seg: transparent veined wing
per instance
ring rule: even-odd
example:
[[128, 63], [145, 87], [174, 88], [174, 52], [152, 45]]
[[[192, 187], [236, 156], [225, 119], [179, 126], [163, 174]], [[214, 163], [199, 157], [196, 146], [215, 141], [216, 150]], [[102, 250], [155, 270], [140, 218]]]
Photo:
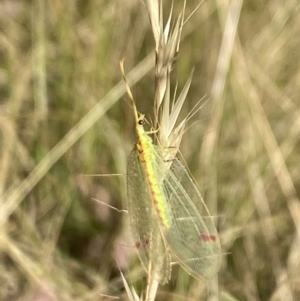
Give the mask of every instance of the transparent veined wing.
[[[137, 248], [139, 257], [146, 271], [151, 273], [162, 285], [169, 281], [171, 272], [171, 261], [170, 254], [165, 242], [162, 237], [159, 226], [157, 217], [152, 203], [151, 196], [147, 180], [144, 173], [143, 168], [139, 159], [136, 147], [135, 146], [128, 158], [127, 171], [127, 193], [128, 211], [131, 231]], [[150, 272], [149, 269], [150, 264], [151, 265]]]
[[167, 243], [172, 253], [186, 271], [195, 277], [199, 278], [210, 279], [218, 273], [221, 262], [221, 248], [218, 234], [212, 218], [197, 188], [187, 170], [176, 157], [172, 162], [166, 174], [163, 185], [166, 198], [170, 208], [172, 219], [172, 225], [168, 228], [164, 228], [162, 232]]

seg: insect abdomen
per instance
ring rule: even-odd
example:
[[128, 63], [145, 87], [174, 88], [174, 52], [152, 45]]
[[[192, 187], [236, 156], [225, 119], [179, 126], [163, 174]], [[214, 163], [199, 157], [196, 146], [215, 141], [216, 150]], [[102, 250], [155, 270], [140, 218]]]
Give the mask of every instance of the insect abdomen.
[[157, 155], [155, 151], [150, 137], [145, 134], [140, 140], [137, 146], [139, 151], [139, 157], [141, 162], [151, 191], [152, 197], [153, 202], [158, 216], [160, 220], [162, 225], [166, 228], [170, 228], [172, 222], [172, 218], [170, 214], [170, 209], [166, 200], [162, 184], [161, 173], [156, 169], [160, 167], [155, 162], [157, 159]]

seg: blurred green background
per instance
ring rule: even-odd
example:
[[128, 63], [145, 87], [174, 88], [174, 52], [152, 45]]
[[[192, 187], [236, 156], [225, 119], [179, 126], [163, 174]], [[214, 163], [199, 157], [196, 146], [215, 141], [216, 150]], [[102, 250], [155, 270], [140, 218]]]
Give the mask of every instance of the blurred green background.
[[[146, 8], [142, 1], [60, 0], [1, 0], [0, 5], [0, 247], [0, 300], [113, 300], [112, 296], [125, 301], [127, 297], [118, 267], [140, 294], [145, 286], [145, 274], [137, 258], [128, 227], [126, 214], [111, 209], [98, 201], [126, 210], [126, 159], [135, 141], [132, 112], [125, 95], [118, 62], [124, 57], [127, 72], [134, 70], [134, 94], [139, 110], [150, 118], [153, 111], [154, 75], [154, 43]], [[173, 75], [173, 88], [178, 80], [180, 91], [194, 66], [194, 75], [184, 112], [188, 112], [205, 95], [202, 109], [194, 116], [182, 143], [182, 153], [218, 226], [224, 254], [222, 267], [218, 277], [220, 300], [300, 300], [300, 207], [299, 203], [300, 179], [300, 59], [300, 4], [298, 0], [275, 1], [244, 0], [228, 66], [225, 70], [217, 67], [224, 57], [221, 42], [231, 38], [223, 35], [230, 5], [240, 1], [205, 0], [184, 26], [180, 51]], [[206, 300], [205, 285], [194, 280], [178, 267], [174, 267], [171, 284], [159, 288], [158, 300]], [[187, 0], [186, 16], [191, 15], [199, 1]], [[179, 14], [183, 1], [174, 3], [174, 16]], [[120, 173], [125, 176], [97, 177], [91, 175]], [[166, 20], [172, 1], [164, 1]], [[224, 81], [224, 89], [217, 88]]]

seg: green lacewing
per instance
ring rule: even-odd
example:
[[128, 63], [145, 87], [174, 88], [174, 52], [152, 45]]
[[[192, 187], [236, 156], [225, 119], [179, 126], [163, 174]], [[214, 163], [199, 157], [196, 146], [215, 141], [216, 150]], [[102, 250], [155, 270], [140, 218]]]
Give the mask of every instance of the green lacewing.
[[140, 259], [145, 269], [149, 274], [154, 275], [155, 279], [163, 285], [169, 281], [171, 274], [171, 257], [167, 245], [160, 232], [160, 228], [156, 212], [153, 207], [151, 196], [151, 192], [140, 161], [137, 148], [135, 146], [128, 158], [127, 173], [127, 181], [128, 211], [131, 230]]
[[194, 182], [186, 169], [176, 157], [167, 161], [163, 159], [168, 150], [153, 144], [149, 134], [154, 133], [144, 131], [145, 118], [143, 114], [138, 113], [129, 87], [126, 83], [127, 91], [132, 105], [135, 118], [135, 126], [138, 140], [128, 159], [127, 172], [128, 208], [131, 229], [139, 256], [146, 270], [155, 276], [162, 285], [170, 280], [171, 266], [171, 254], [188, 273], [197, 278], [210, 279], [217, 274], [221, 263], [221, 248], [218, 234], [212, 218]]
[[[173, 159], [168, 169], [163, 166], [167, 165], [159, 154], [160, 147], [152, 145], [150, 152], [154, 154], [153, 167], [157, 172], [155, 180], [148, 180], [149, 174], [145, 172], [144, 162], [139, 158], [140, 154], [136, 146], [132, 151], [128, 159], [127, 175], [128, 197], [128, 209], [131, 228], [139, 256], [146, 270], [152, 259], [153, 269], [158, 276], [157, 280], [162, 284], [168, 282], [171, 270], [170, 265], [170, 252], [188, 273], [197, 278], [211, 279], [219, 271], [221, 260], [221, 249], [218, 234], [211, 216], [198, 190], [186, 169], [177, 158]], [[161, 186], [164, 197], [160, 198], [153, 194], [151, 185]], [[160, 201], [166, 204], [160, 204], [165, 211], [161, 211], [157, 208]]]

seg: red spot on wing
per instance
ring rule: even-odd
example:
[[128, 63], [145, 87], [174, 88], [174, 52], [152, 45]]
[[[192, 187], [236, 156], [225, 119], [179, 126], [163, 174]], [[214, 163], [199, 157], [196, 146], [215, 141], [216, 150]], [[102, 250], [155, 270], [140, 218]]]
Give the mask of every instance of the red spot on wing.
[[208, 242], [206, 241], [211, 241], [216, 242], [217, 238], [215, 235], [208, 235], [204, 233], [200, 233], [200, 239], [203, 241]]
[[203, 233], [201, 233], [200, 236], [201, 240], [206, 241], [208, 241], [209, 240], [209, 236], [207, 234]]
[[214, 241], [215, 243], [217, 239], [217, 237], [215, 235], [210, 235], [210, 240]]
[[150, 240], [149, 239], [145, 239], [142, 243], [139, 241], [138, 240], [135, 244], [135, 247], [138, 249], [142, 248], [146, 248], [149, 247], [150, 243]]

